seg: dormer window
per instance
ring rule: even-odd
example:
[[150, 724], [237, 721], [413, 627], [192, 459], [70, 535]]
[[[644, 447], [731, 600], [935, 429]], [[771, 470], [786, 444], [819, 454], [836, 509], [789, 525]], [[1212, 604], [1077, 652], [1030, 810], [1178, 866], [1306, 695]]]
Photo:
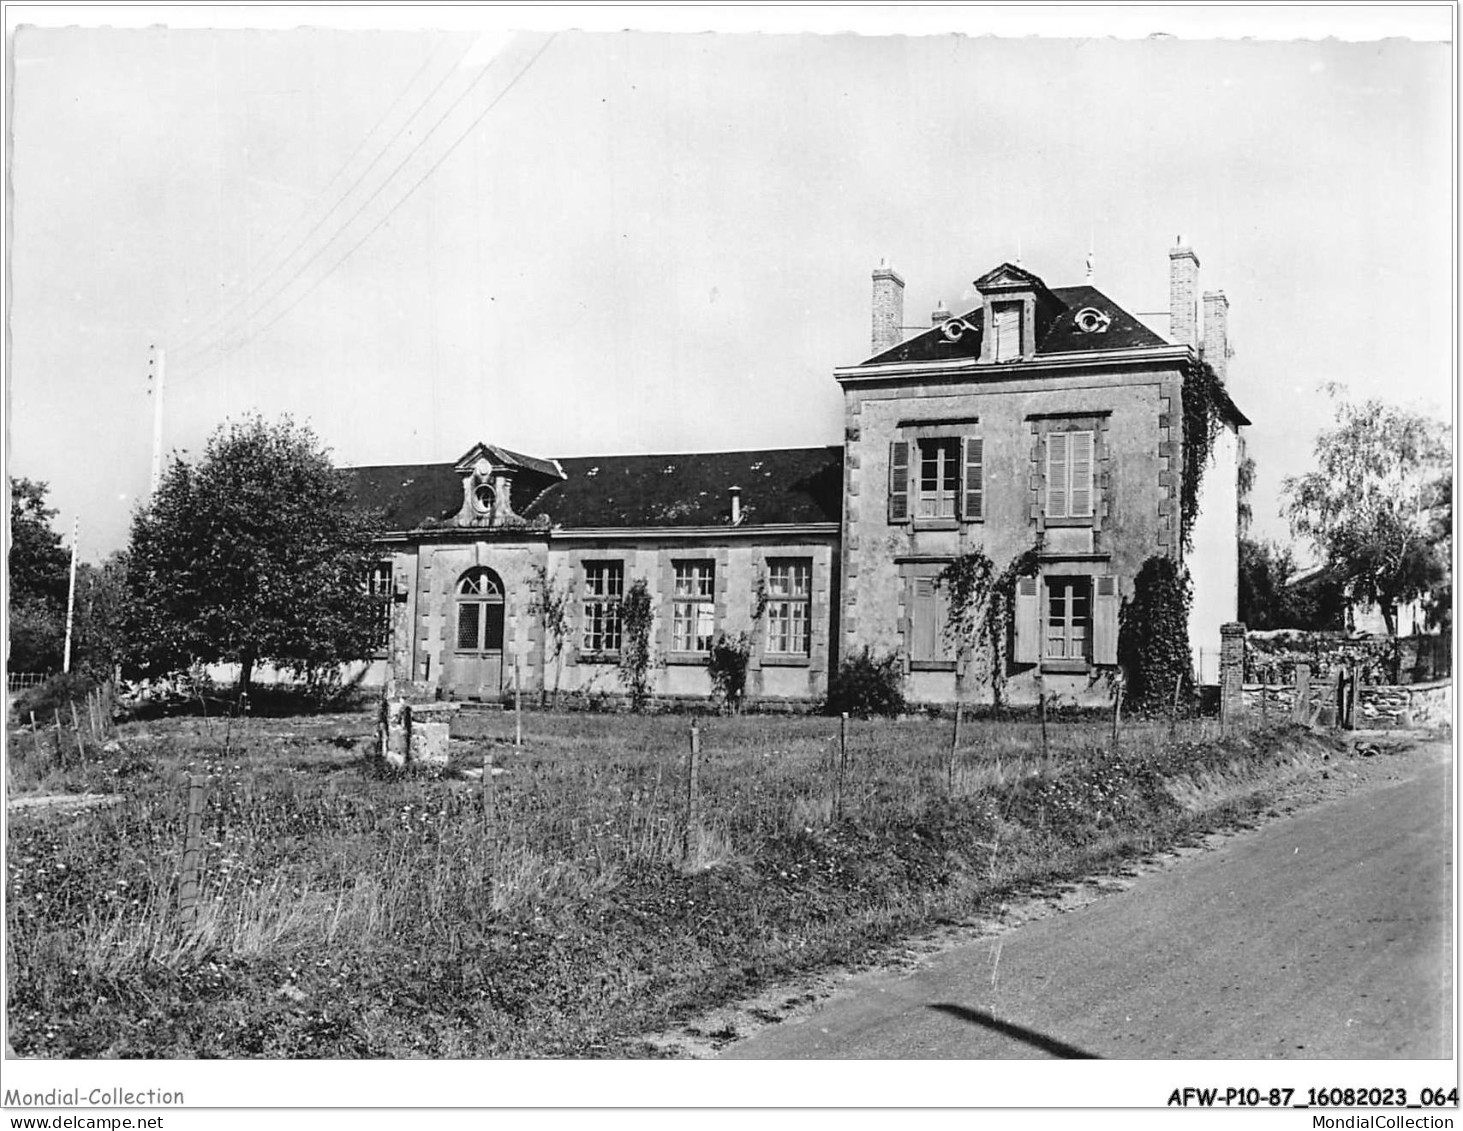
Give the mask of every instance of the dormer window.
[[1017, 302], [992, 303], [993, 360], [999, 362], [1019, 360], [1023, 355], [1022, 341], [1023, 303]]
[[1065, 307], [1045, 286], [1038, 277], [1020, 267], [1006, 263], [975, 281], [976, 290], [982, 295], [985, 331], [982, 340], [979, 361], [985, 364], [1018, 362], [1031, 358], [1051, 321]]
[[487, 483], [478, 483], [473, 490], [473, 500], [475, 509], [482, 514], [491, 514], [496, 497], [496, 493], [491, 485]]

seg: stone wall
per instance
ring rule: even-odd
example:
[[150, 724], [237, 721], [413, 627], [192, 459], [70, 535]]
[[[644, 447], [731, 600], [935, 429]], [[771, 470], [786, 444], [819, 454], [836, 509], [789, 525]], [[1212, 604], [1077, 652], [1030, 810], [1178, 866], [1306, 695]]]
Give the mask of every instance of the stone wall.
[[[892, 379], [886, 384], [846, 388], [845, 516], [840, 654], [909, 652], [905, 632], [917, 576], [939, 569], [967, 550], [981, 549], [999, 572], [1043, 537], [1041, 576], [1115, 576], [1120, 599], [1132, 596], [1132, 580], [1154, 547], [1177, 544], [1177, 442], [1171, 438], [1161, 451], [1160, 434], [1180, 417], [1178, 373], [1152, 365], [1142, 370], [1033, 375], [1023, 368], [993, 380], [989, 371], [953, 380], [948, 374]], [[958, 434], [983, 438], [984, 494], [982, 512], [978, 520], [891, 521], [888, 504], [891, 442]], [[1042, 435], [1050, 420], [1095, 420], [1094, 514], [1090, 525], [1044, 528]], [[1035, 703], [1043, 685], [1048, 697], [1096, 707], [1110, 703], [1113, 668], [1093, 665], [1077, 673], [1022, 664], [1011, 667], [1006, 690], [1010, 703]], [[954, 671], [911, 671], [906, 693], [916, 703], [947, 703], [955, 701]], [[989, 686], [964, 690], [966, 701], [989, 701]]]
[[[1412, 685], [1364, 685], [1359, 689], [1355, 726], [1365, 729], [1399, 726], [1428, 727], [1446, 725], [1451, 722], [1453, 710], [1452, 681], [1446, 680]], [[1251, 683], [1244, 686], [1244, 702], [1252, 720], [1278, 722], [1290, 718], [1295, 700], [1295, 687], [1289, 684], [1276, 685]], [[1334, 684], [1327, 680], [1312, 681], [1311, 703], [1323, 707], [1320, 720], [1324, 725], [1334, 722]]]
[[1246, 652], [1246, 679], [1251, 683], [1292, 684], [1296, 663], [1309, 663], [1314, 678], [1329, 679], [1336, 666], [1360, 669], [1363, 684], [1409, 684], [1433, 681], [1451, 675], [1451, 638], [1446, 636], [1416, 636], [1402, 638], [1346, 635], [1339, 633], [1282, 630], [1248, 633]]

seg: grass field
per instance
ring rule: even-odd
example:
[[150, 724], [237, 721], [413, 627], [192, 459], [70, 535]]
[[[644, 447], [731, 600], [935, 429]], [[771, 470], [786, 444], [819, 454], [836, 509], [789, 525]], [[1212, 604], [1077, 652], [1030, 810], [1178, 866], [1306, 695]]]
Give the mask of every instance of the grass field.
[[[114, 747], [58, 766], [55, 753], [12, 728], [7, 759], [11, 797], [51, 793], [114, 795], [114, 804], [10, 810], [7, 849], [7, 964], [11, 1047], [22, 1057], [507, 1057], [647, 1055], [638, 1037], [789, 975], [860, 957], [871, 947], [1021, 890], [1121, 863], [1250, 813], [1279, 782], [1318, 768], [1323, 741], [1292, 728], [1219, 738], [1215, 723], [1130, 724], [1114, 752], [1107, 723], [1053, 723], [1047, 757], [1035, 722], [968, 722], [952, 763], [950, 720], [849, 722], [845, 772], [839, 774], [839, 721], [821, 718], [702, 718], [697, 825], [687, 827], [688, 717], [528, 713], [524, 748], [514, 748], [512, 715], [487, 711], [458, 718], [449, 770], [435, 779], [382, 775], [366, 755], [375, 729], [368, 714], [246, 721], [173, 720], [123, 726]], [[190, 928], [177, 909], [189, 774], [205, 778], [200, 905]], [[486, 754], [501, 772], [482, 776]]]

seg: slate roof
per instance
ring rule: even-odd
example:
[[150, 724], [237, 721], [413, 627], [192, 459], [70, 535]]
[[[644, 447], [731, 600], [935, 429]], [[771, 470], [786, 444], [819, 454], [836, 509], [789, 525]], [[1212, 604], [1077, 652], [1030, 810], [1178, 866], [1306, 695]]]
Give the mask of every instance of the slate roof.
[[358, 507], [380, 513], [386, 529], [398, 531], [415, 529], [428, 519], [436, 520], [455, 514], [461, 505], [463, 492], [461, 479], [452, 463], [358, 467], [341, 469], [348, 481]]
[[[1083, 351], [1108, 351], [1170, 344], [1093, 286], [1082, 285], [1050, 289], [1049, 293], [1059, 302], [1061, 308], [1046, 320], [1046, 328], [1037, 343], [1035, 355]], [[900, 362], [937, 361], [979, 357], [984, 327], [982, 306], [977, 306], [961, 317], [975, 329], [966, 331], [958, 341], [950, 342], [940, 326], [935, 326], [865, 361], [863, 366]], [[1105, 333], [1085, 333], [1077, 328], [1074, 315], [1089, 306], [1111, 317], [1111, 321]]]
[[[514, 485], [513, 509], [527, 520], [546, 514], [555, 525], [570, 528], [655, 528], [730, 525], [730, 487], [741, 487], [742, 528], [774, 524], [839, 523], [843, 483], [841, 446], [726, 452], [560, 458], [566, 480], [527, 477]], [[434, 526], [458, 513], [462, 499], [461, 480], [453, 464], [345, 468], [359, 505], [382, 512], [388, 529], [402, 531]]]

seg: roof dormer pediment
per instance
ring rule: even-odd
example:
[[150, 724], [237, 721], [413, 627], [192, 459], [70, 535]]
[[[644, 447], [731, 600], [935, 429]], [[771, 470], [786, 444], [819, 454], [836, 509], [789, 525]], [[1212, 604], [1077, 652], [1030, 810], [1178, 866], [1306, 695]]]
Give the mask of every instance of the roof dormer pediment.
[[975, 280], [974, 287], [983, 294], [991, 291], [1046, 290], [1040, 278], [1018, 266], [1008, 263], [1004, 263]]
[[510, 473], [524, 471], [562, 480], [565, 476], [557, 461], [529, 456], [479, 441], [454, 464], [456, 472], [462, 475], [484, 471], [484, 463], [488, 468]]

